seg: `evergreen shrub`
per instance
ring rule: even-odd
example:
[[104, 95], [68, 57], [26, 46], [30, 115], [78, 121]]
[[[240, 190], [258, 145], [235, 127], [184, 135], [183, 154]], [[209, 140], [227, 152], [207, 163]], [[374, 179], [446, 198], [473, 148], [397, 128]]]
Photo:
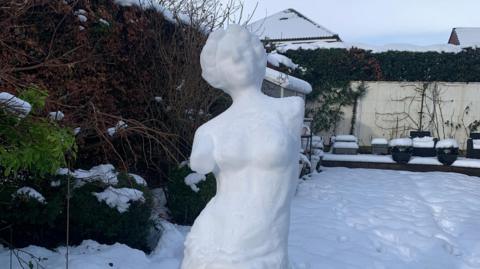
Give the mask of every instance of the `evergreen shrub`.
[[[147, 187], [138, 185], [124, 173], [118, 176], [119, 182], [114, 188], [126, 187], [141, 190], [144, 194], [145, 202], [133, 201], [126, 212], [120, 213], [116, 208], [112, 208], [104, 202], [99, 202], [92, 192], [103, 192], [108, 186], [100, 182], [89, 182], [75, 189], [75, 179], [70, 180], [71, 193], [69, 221], [70, 231], [70, 244], [78, 244], [87, 239], [91, 239], [103, 244], [123, 243], [131, 247], [143, 250], [148, 252], [147, 238], [154, 222], [150, 220], [152, 207], [152, 197]], [[0, 231], [0, 243], [10, 244], [16, 247], [24, 247], [32, 244], [51, 248], [66, 244], [67, 210], [68, 177], [64, 176], [56, 176], [51, 179], [34, 180], [27, 178], [22, 185], [31, 186], [45, 197], [46, 203], [41, 203], [34, 199], [15, 198], [15, 192], [20, 187], [11, 185], [0, 189], [0, 227], [5, 228]], [[52, 186], [52, 182], [58, 183]]]
[[154, 222], [150, 220], [152, 207], [152, 198], [148, 188], [138, 185], [133, 181], [128, 179], [127, 175], [119, 175], [119, 182], [114, 188], [134, 188], [142, 191], [146, 202], [136, 201], [130, 202], [130, 206], [126, 212], [120, 213], [116, 208], [112, 208], [104, 202], [99, 202], [92, 192], [101, 192], [109, 187], [101, 183], [93, 183], [87, 184], [75, 190], [71, 200], [70, 221], [71, 239], [73, 244], [77, 244], [86, 239], [92, 239], [98, 242], [106, 244], [112, 244], [116, 242], [123, 243], [131, 247], [148, 252], [152, 250], [148, 248], [147, 242], [147, 238]]
[[194, 221], [207, 204], [216, 193], [216, 183], [214, 175], [210, 173], [206, 176], [206, 180], [196, 184], [200, 190], [197, 192], [193, 191], [190, 186], [186, 185], [184, 180], [186, 176], [193, 172], [187, 165], [176, 169], [172, 169], [172, 172], [170, 173], [166, 189], [167, 203], [172, 218], [176, 223], [184, 225], [192, 225]]

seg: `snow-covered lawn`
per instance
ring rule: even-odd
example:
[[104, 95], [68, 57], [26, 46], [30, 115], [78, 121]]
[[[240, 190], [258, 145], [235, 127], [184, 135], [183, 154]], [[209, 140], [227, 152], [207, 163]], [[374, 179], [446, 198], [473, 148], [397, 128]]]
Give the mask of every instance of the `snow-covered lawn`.
[[[428, 173], [419, 173], [399, 171], [335, 168], [327, 168], [322, 172], [300, 183], [295, 199], [293, 200], [289, 247], [289, 255], [295, 269], [388, 268], [425, 268], [444, 269], [458, 268], [467, 269], [480, 268], [480, 178], [451, 173], [432, 172]], [[132, 269], [158, 268], [167, 269], [177, 269], [183, 252], [183, 241], [189, 228], [165, 223], [165, 232], [157, 248], [152, 254], [147, 256], [143, 252], [118, 244], [111, 246], [101, 245], [91, 241], [86, 241], [80, 246], [71, 249], [70, 258], [70, 268], [75, 269], [119, 268]], [[64, 268], [64, 258], [65, 248], [59, 248], [56, 253], [36, 246], [23, 249], [42, 258], [41, 264], [46, 268]], [[9, 250], [0, 247], [0, 267], [8, 268], [9, 260]], [[25, 260], [30, 260], [26, 254], [21, 254]], [[22, 268], [16, 264], [12, 268]]]

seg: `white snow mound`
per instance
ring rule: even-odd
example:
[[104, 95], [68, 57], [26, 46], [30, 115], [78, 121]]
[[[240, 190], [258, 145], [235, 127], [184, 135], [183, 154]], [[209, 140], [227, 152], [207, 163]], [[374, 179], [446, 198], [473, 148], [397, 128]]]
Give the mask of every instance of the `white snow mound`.
[[188, 175], [187, 175], [184, 180], [185, 184], [189, 186], [194, 192], [198, 192], [199, 190], [198, 186], [195, 184], [197, 184], [202, 181], [204, 181], [206, 180], [206, 176], [202, 174], [196, 173], [192, 173]]
[[0, 109], [4, 109], [9, 112], [13, 114], [14, 114], [20, 118], [24, 118], [25, 117], [30, 113], [31, 109], [32, 108], [30, 103], [19, 98], [18, 98], [11, 94], [6, 92], [1, 92], [0, 95]]
[[267, 58], [268, 63], [269, 63], [276, 67], [281, 67], [279, 66], [283, 65], [293, 70], [297, 69], [298, 67], [298, 65], [296, 64], [289, 58], [276, 52], [271, 52], [273, 53], [268, 53]]
[[387, 139], [383, 138], [373, 138], [371, 142], [372, 145], [387, 145], [388, 143]]
[[459, 148], [458, 142], [454, 139], [445, 139], [438, 141], [436, 145], [434, 146], [437, 148]]
[[61, 111], [56, 111], [54, 112], [50, 112], [49, 114], [49, 118], [52, 120], [57, 121], [61, 121], [64, 117], [65, 116], [63, 112]]
[[398, 138], [390, 140], [389, 145], [391, 147], [411, 147], [413, 143], [412, 144], [412, 139], [408, 138]]
[[45, 204], [46, 202], [44, 196], [34, 189], [30, 187], [23, 187], [19, 189], [18, 189], [15, 194], [13, 194], [14, 197], [18, 197], [21, 196], [31, 198], [36, 200], [41, 203]]
[[110, 186], [102, 192], [98, 193], [91, 193], [98, 198], [99, 203], [103, 201], [112, 208], [116, 208], [120, 213], [124, 213], [128, 210], [131, 201], [137, 201], [146, 202], [142, 192], [138, 190], [130, 188], [114, 188]]
[[414, 138], [413, 139], [413, 147], [418, 148], [434, 148], [435, 143], [433, 137], [416, 137]]
[[79, 187], [83, 185], [84, 183], [89, 182], [99, 181], [105, 184], [111, 185], [115, 185], [119, 182], [117, 177], [118, 173], [115, 170], [114, 166], [110, 164], [105, 164], [101, 165], [95, 166], [88, 170], [78, 169], [73, 172], [66, 168], [61, 168], [57, 170], [57, 175], [70, 175], [78, 180], [77, 181], [76, 186]]

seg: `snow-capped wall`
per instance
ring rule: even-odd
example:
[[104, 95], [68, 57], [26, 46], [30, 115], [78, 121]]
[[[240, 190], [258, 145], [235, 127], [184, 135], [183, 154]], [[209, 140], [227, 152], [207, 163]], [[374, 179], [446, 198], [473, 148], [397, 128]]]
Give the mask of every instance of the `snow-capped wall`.
[[[369, 145], [373, 137], [390, 139], [397, 137], [408, 137], [411, 131], [419, 129], [413, 121], [409, 120], [408, 115], [418, 124], [421, 99], [420, 94], [410, 105], [408, 99], [419, 93], [415, 90], [423, 87], [423, 82], [366, 82], [367, 92], [365, 96], [358, 101], [355, 125], [355, 135], [359, 140], [360, 147]], [[433, 112], [430, 99], [428, 103], [428, 109], [424, 106], [425, 117], [423, 122], [425, 131], [431, 131], [432, 136], [439, 139], [448, 138], [455, 138], [461, 149], [465, 149], [468, 136], [467, 129], [463, 127], [463, 122], [466, 126], [479, 119], [480, 111], [480, 94], [480, 82], [464, 83], [438, 82], [430, 85], [428, 91], [430, 97], [432, 89], [438, 91], [437, 99], [441, 100], [441, 116], [438, 104], [435, 112], [437, 116], [435, 121], [440, 128], [428, 127], [430, 116]], [[337, 133], [348, 133], [351, 127], [352, 107], [348, 106], [343, 109], [344, 116], [337, 126]], [[461, 128], [453, 128], [445, 123], [447, 120], [455, 125], [460, 124]], [[321, 134], [328, 142], [329, 134]], [[354, 82], [351, 87], [355, 87], [360, 83]]]

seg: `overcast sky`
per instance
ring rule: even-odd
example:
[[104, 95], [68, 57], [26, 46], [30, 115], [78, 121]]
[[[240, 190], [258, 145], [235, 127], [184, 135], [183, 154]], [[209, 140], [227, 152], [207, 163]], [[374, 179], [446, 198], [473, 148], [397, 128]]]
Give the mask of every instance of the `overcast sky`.
[[371, 44], [406, 43], [422, 45], [447, 43], [452, 27], [480, 27], [480, 0], [257, 0], [245, 0], [246, 12], [250, 12], [258, 1], [258, 6], [252, 21], [254, 21], [288, 8], [293, 8], [319, 24], [336, 33], [346, 42], [359, 42]]

